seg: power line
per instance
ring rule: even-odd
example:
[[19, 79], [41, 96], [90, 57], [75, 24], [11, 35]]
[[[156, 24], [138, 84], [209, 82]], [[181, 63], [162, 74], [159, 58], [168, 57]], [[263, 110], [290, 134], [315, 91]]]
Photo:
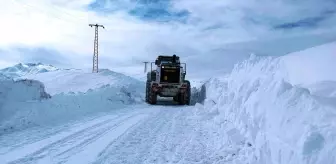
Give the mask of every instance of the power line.
[[93, 61], [93, 67], [92, 72], [94, 73], [98, 73], [98, 28], [101, 27], [105, 29], [106, 28], [102, 25], [96, 24], [89, 24], [90, 28], [91, 27], [95, 26], [95, 31], [94, 46]]

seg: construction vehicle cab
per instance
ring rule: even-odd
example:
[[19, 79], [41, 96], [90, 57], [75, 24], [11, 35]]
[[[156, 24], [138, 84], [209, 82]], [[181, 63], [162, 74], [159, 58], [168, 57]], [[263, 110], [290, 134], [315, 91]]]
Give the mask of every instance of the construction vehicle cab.
[[[180, 59], [179, 56], [174, 55], [172, 56], [158, 56], [155, 62], [151, 62], [151, 71], [147, 73], [146, 90], [146, 102], [150, 104], [157, 104], [157, 96], [164, 97], [173, 97], [173, 100], [178, 102], [182, 105], [190, 105], [190, 82], [185, 79], [186, 71], [186, 63], [180, 63]], [[154, 69], [153, 67], [154, 64]]]

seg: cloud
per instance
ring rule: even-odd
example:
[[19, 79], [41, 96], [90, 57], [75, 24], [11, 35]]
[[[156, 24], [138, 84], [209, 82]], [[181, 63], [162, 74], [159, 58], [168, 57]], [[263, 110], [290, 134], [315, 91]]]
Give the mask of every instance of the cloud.
[[[75, 1], [61, 0], [13, 0], [0, 2], [0, 21], [7, 24], [0, 27], [0, 49], [11, 52], [12, 57], [1, 61], [8, 61], [43, 60], [57, 65], [66, 64], [72, 67], [83, 67], [90, 68], [92, 61], [94, 29], [88, 26], [89, 22], [103, 24], [107, 29], [99, 29], [99, 54], [101, 67], [122, 67], [137, 64], [142, 66], [142, 60], [153, 60], [158, 55], [178, 54], [184, 59], [191, 59], [197, 56], [211, 55], [220, 56], [223, 51], [215, 51], [230, 43], [245, 42], [258, 39], [306, 34], [318, 31], [330, 31], [336, 28], [334, 11], [336, 5], [334, 0], [299, 0], [295, 1], [285, 0], [252, 0], [248, 1], [238, 0], [215, 1], [203, 0], [92, 0], [79, 0]], [[17, 52], [17, 48], [21, 48], [20, 56]], [[50, 61], [47, 56], [52, 54]], [[311, 28], [299, 28], [308, 26]]]
[[146, 0], [97, 0], [93, 2], [88, 6], [88, 10], [92, 10], [100, 14], [104, 14], [118, 11], [125, 10], [129, 15], [134, 16], [142, 20], [149, 21], [169, 22], [172, 21], [185, 21], [189, 14], [188, 10], [175, 10], [172, 8], [172, 4], [170, 0], [154, 0], [150, 1]]
[[336, 4], [334, 0], [299, 0], [295, 1], [285, 0], [251, 0], [247, 1], [241, 0], [236, 0], [218, 1], [210, 3], [206, 0], [200, 0], [196, 1], [188, 0], [175, 0], [175, 7], [179, 9], [187, 9], [191, 14], [191, 19], [198, 20], [198, 24], [208, 24], [212, 25], [217, 24], [221, 24], [227, 27], [226, 29], [232, 29], [246, 27], [248, 28], [261, 29], [266, 33], [271, 32], [272, 27], [276, 25], [303, 20], [309, 18], [319, 17], [327, 12], [329, 12], [328, 16], [334, 16], [330, 12], [335, 10]]
[[279, 25], [278, 25], [273, 28], [278, 29], [285, 29], [302, 28], [314, 28], [318, 26], [321, 22], [326, 21], [334, 16], [336, 12], [336, 8], [335, 10], [325, 11], [320, 14], [320, 15], [312, 17], [308, 17], [294, 22], [286, 23]]

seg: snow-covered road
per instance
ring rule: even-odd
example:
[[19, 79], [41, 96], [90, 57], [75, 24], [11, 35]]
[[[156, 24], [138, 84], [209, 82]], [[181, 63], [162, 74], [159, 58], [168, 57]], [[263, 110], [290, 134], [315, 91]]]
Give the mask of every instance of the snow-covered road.
[[[49, 135], [45, 135], [36, 142], [22, 145], [19, 148], [10, 150], [11, 148], [7, 146], [7, 152], [2, 152], [0, 156], [1, 161], [5, 161], [7, 163], [61, 163], [67, 161], [70, 163], [74, 163], [93, 162], [100, 151], [104, 149], [106, 145], [113, 141], [141, 120], [142, 120], [148, 115], [137, 112], [131, 112], [124, 114], [113, 114], [97, 118], [80, 124], [68, 125], [67, 128], [62, 129], [54, 128], [58, 131]], [[33, 137], [22, 134], [20, 136], [32, 138]], [[3, 135], [2, 140], [10, 140]], [[19, 140], [24, 138], [19, 138], [17, 142], [23, 142]], [[35, 134], [29, 133], [29, 135], [33, 135]]]
[[336, 60], [335, 52], [336, 42], [316, 47], [282, 57], [263, 57], [251, 55], [249, 59], [236, 65], [230, 74], [217, 75], [207, 80], [192, 80], [194, 106], [179, 106], [165, 102], [158, 105], [148, 105], [144, 103], [144, 82], [128, 76], [108, 70], [104, 70], [97, 74], [88, 73], [81, 70], [60, 70], [33, 75], [27, 80], [14, 81], [4, 76], [0, 86], [0, 163], [17, 164], [27, 163], [52, 164], [64, 163], [123, 164], [175, 163], [182, 164], [208, 163], [218, 164], [335, 164], [336, 158], [329, 154], [336, 154], [335, 140], [336, 136], [336, 100], [336, 77], [333, 72], [336, 68], [332, 61]]
[[5, 135], [0, 137], [0, 161], [7, 163], [39, 163], [43, 164], [54, 163], [131, 163], [209, 163], [215, 163], [221, 160], [228, 160], [232, 159], [232, 154], [221, 155], [215, 154], [216, 144], [213, 130], [206, 129], [206, 124], [202, 123], [201, 119], [197, 119], [194, 115], [194, 107], [178, 106], [156, 106], [140, 105], [134, 110], [125, 109], [124, 113], [113, 113], [77, 123], [45, 130], [41, 129], [33, 131], [17, 132], [21, 134], [15, 134]]

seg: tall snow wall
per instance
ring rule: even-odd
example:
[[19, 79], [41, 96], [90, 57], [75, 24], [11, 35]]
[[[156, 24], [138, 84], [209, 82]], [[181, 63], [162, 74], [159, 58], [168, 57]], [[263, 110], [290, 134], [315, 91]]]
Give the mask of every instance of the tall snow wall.
[[[6, 131], [14, 128], [12, 127], [6, 127], [4, 123], [4, 120], [10, 119], [16, 116], [17, 112], [21, 112], [20, 106], [22, 103], [33, 102], [40, 102], [47, 99], [50, 99], [51, 97], [47, 92], [46, 94], [45, 90], [43, 83], [40, 82], [35, 80], [24, 80], [14, 81], [10, 79], [9, 79], [0, 80], [0, 125], [2, 131]], [[24, 124], [28, 124], [24, 119], [17, 123]]]
[[[225, 80], [211, 79], [204, 85], [206, 88], [206, 98], [202, 109], [214, 114], [213, 121], [220, 127], [224, 124], [228, 123], [232, 124], [240, 137], [241, 142], [249, 143], [254, 150], [249, 156], [248, 162], [252, 164], [317, 164], [336, 163], [336, 124], [336, 110], [335, 106], [326, 105], [320, 102], [318, 97], [311, 94], [308, 89], [293, 85], [288, 82], [288, 72], [284, 64], [285, 62], [283, 58], [262, 58], [251, 57], [250, 59], [236, 66], [231, 73]], [[229, 130], [221, 133], [231, 133], [233, 130]]]

